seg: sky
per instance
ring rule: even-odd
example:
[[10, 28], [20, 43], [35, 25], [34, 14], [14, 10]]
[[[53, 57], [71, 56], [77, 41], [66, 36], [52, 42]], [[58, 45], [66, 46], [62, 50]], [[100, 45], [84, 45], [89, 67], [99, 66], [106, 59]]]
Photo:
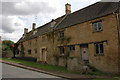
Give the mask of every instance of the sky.
[[0, 36], [2, 36], [2, 40], [11, 40], [15, 42], [17, 42], [23, 34], [24, 32], [24, 28], [28, 28], [29, 32], [32, 28], [32, 23], [34, 23], [35, 22], [37, 26], [35, 27], [39, 27], [47, 23], [53, 19], [57, 19], [56, 18], [61, 16], [65, 14], [65, 4], [67, 3], [71, 4], [71, 11], [74, 12], [78, 10], [94, 3], [99, 1], [101, 0], [0, 0], [0, 31]]

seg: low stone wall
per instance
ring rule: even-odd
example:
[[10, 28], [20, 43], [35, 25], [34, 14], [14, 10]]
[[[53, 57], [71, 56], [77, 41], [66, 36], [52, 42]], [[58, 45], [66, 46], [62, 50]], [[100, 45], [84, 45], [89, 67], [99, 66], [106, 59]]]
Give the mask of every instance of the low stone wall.
[[58, 67], [59, 66], [67, 67], [67, 58], [65, 57], [59, 57], [58, 63]]
[[80, 62], [79, 58], [72, 57], [68, 57], [70, 58], [67, 58], [67, 69], [70, 71], [81, 71], [83, 67], [83, 63], [81, 62]]
[[8, 58], [12, 58], [13, 57], [13, 53], [10, 51], [2, 51], [2, 57]]
[[70, 71], [82, 73], [90, 73], [91, 71], [89, 67], [89, 66], [86, 65], [85, 62], [81, 61], [79, 57], [68, 57], [67, 60], [67, 69]]
[[58, 65], [58, 60], [56, 58], [52, 57], [50, 57], [47, 61], [48, 64], [54, 65]]

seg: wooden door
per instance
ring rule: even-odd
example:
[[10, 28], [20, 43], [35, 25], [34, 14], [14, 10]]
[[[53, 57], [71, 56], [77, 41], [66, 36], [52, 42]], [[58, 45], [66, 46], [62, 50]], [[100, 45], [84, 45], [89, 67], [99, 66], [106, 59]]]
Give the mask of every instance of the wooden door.
[[46, 49], [44, 47], [42, 50], [42, 61], [45, 62], [46, 60]]
[[88, 61], [89, 59], [88, 49], [88, 45], [82, 45], [81, 48], [81, 56], [83, 57], [81, 57], [83, 61]]

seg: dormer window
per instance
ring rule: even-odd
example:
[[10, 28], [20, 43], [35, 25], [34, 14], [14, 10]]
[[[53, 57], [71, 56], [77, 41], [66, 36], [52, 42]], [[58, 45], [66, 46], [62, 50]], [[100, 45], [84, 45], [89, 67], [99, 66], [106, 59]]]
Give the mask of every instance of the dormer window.
[[26, 38], [25, 37], [25, 34], [23, 34], [22, 39]]
[[35, 35], [37, 32], [38, 31], [33, 31], [33, 35]]
[[93, 27], [93, 31], [96, 32], [102, 31], [103, 30], [102, 25], [102, 21], [98, 21], [93, 23], [92, 22]]
[[55, 26], [56, 22], [53, 18], [50, 26], [51, 27], [53, 28]]

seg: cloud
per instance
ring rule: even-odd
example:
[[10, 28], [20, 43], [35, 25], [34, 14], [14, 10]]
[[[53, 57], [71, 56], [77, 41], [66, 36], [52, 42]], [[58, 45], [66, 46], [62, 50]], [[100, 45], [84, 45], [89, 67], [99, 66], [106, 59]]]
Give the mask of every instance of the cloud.
[[56, 9], [50, 6], [49, 5], [48, 3], [44, 2], [2, 2], [2, 14], [5, 15], [33, 15], [38, 14], [42, 13], [40, 14], [47, 13], [48, 14], [53, 13], [57, 10]]
[[[50, 19], [50, 15], [56, 12], [56, 8], [48, 4], [50, 3], [46, 2], [28, 2], [24, 1], [20, 2], [11, 2], [7, 1], [9, 2], [3, 2], [1, 3], [0, 1], [0, 23], [2, 27], [0, 29], [0, 33], [2, 36], [3, 41], [5, 39], [10, 39], [16, 41], [22, 36], [24, 28], [27, 27], [30, 31], [32, 22], [36, 22], [35, 21], [34, 17], [37, 15], [39, 23], [45, 22], [45, 20], [43, 20], [48, 18]], [[48, 16], [49, 14], [49, 17]]]
[[2, 16], [2, 21], [1, 20], [0, 22], [2, 22], [2, 31], [4, 33], [10, 33], [14, 32], [14, 31], [22, 28], [22, 26], [23, 28], [25, 24], [24, 23], [24, 22], [17, 17], [15, 16]]
[[2, 0], [2, 2], [0, 2], [0, 23], [2, 27], [2, 30], [0, 27], [0, 34], [2, 35], [2, 39], [9, 39], [15, 41], [17, 41], [22, 35], [24, 31], [24, 28], [28, 28], [29, 30], [30, 31], [32, 27], [31, 26], [32, 23], [35, 22], [37, 23], [37, 27], [38, 27], [46, 23], [47, 23], [53, 19], [54, 19], [61, 16], [65, 14], [65, 5], [66, 3], [70, 3], [72, 6], [71, 5], [72, 11], [73, 12], [92, 3], [96, 1], [97, 0], [76, 0], [78, 1], [74, 0]]
[[[2, 33], [2, 40], [8, 40], [17, 41], [19, 38], [18, 37], [21, 37], [21, 35], [14, 33], [5, 33], [7, 34]], [[16, 38], [17, 36], [17, 39]]]

